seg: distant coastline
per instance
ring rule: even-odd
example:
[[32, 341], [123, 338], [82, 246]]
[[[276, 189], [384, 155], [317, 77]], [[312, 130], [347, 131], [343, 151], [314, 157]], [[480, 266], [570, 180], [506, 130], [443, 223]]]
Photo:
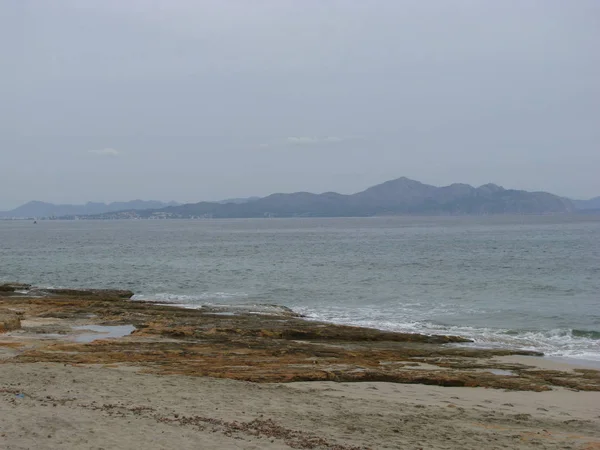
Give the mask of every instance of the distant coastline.
[[56, 205], [40, 202], [31, 202], [14, 210], [0, 213], [0, 219], [49, 219], [80, 220], [101, 219], [105, 220], [124, 219], [187, 219], [242, 218], [311, 217], [430, 216], [492, 215], [511, 214], [523, 215], [566, 214], [600, 214], [599, 198], [587, 200], [573, 200], [546, 192], [533, 192], [505, 188], [494, 184], [487, 184], [477, 187], [460, 183], [439, 187], [402, 177], [369, 188], [361, 192], [349, 195], [330, 192], [319, 194], [300, 192], [286, 194], [278, 193], [263, 197], [238, 198], [216, 202], [205, 202], [182, 204], [139, 200], [125, 203], [73, 205]]

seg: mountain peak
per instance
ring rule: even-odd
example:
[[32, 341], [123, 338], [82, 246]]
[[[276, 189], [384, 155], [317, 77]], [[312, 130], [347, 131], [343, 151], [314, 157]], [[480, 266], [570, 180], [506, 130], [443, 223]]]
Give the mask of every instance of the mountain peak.
[[413, 203], [421, 201], [426, 198], [437, 188], [433, 186], [424, 184], [418, 181], [410, 179], [406, 177], [402, 177], [397, 179], [391, 180], [369, 188], [364, 191], [354, 194], [354, 197], [362, 201], [370, 201], [375, 205], [380, 206], [385, 204], [389, 205], [394, 204]]
[[485, 193], [494, 193], [506, 190], [503, 187], [492, 183], [488, 183], [483, 185], [476, 189], [479, 191]]
[[404, 176], [401, 177], [396, 179], [395, 179], [382, 183], [383, 184], [400, 184], [411, 185], [409, 184], [418, 185], [424, 185], [424, 183], [412, 179]]

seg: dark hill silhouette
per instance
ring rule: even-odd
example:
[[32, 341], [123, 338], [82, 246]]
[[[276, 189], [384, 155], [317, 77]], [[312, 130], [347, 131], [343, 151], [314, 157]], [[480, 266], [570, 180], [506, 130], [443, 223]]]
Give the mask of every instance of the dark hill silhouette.
[[578, 210], [600, 210], [600, 196], [587, 200], [572, 200], [573, 203]]
[[[158, 217], [187, 218], [202, 217], [225, 218], [285, 217], [353, 217], [384, 215], [443, 215], [528, 214], [570, 213], [576, 210], [570, 200], [545, 192], [531, 192], [507, 189], [493, 184], [487, 184], [476, 188], [466, 184], [454, 184], [443, 187], [436, 187], [403, 177], [386, 182], [352, 195], [345, 195], [332, 192], [317, 194], [302, 192], [288, 194], [278, 193], [246, 203], [223, 203], [204, 202], [136, 212], [139, 217]], [[115, 218], [120, 216], [115, 214], [102, 216]]]

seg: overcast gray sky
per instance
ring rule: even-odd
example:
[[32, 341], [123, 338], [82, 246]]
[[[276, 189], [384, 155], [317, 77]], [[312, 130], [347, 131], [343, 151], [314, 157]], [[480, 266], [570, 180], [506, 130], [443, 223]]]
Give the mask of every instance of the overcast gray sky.
[[506, 187], [548, 191], [583, 199], [600, 193], [600, 0], [413, 0], [0, 0], [0, 209], [9, 209], [32, 199], [65, 203], [125, 200], [136, 198], [191, 202], [298, 190], [352, 192], [401, 175], [436, 185], [465, 182], [477, 185], [493, 181]]

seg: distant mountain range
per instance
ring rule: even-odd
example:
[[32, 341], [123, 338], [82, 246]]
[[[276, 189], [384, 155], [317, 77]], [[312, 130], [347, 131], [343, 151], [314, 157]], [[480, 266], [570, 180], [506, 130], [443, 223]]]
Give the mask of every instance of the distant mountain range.
[[600, 210], [600, 196], [587, 200], [572, 200], [573, 203], [577, 210]]
[[600, 211], [600, 197], [588, 200], [571, 200], [545, 192], [533, 192], [509, 189], [493, 184], [488, 184], [478, 187], [458, 183], [442, 187], [437, 187], [403, 177], [377, 185], [355, 194], [347, 195], [330, 192], [319, 194], [304, 192], [285, 194], [279, 193], [264, 197], [233, 198], [217, 202], [204, 202], [184, 204], [136, 200], [128, 202], [102, 203], [88, 203], [84, 205], [55, 205], [48, 203], [33, 201], [11, 211], [0, 212], [0, 218], [71, 218], [94, 219], [145, 218], [247, 218], [270, 217], [359, 217], [385, 215], [477, 215], [500, 214], [544, 214]]
[[152, 201], [134, 200], [129, 202], [99, 203], [89, 202], [84, 205], [58, 205], [37, 201], [32, 201], [10, 211], [0, 212], [0, 218], [43, 218], [88, 215], [95, 215], [127, 210], [159, 209], [170, 206], [176, 206], [180, 204], [174, 202], [166, 203], [158, 201]]
[[443, 187], [436, 187], [403, 177], [398, 179], [386, 182], [352, 195], [345, 195], [333, 192], [318, 194], [303, 192], [287, 194], [275, 194], [262, 198], [241, 199], [244, 201], [214, 202], [201, 202], [140, 211], [127, 210], [116, 213], [102, 214], [88, 217], [93, 219], [138, 218], [248, 218], [271, 217], [357, 217], [391, 215], [476, 215], [499, 214], [545, 214], [574, 212], [576, 208], [571, 200], [545, 192], [532, 192], [508, 189], [492, 184], [475, 187], [465, 184], [454, 184]]
[[232, 198], [219, 201], [218, 203], [223, 204], [231, 203], [238, 204], [242, 204], [254, 201], [260, 199], [260, 197], [246, 197], [244, 198]]

